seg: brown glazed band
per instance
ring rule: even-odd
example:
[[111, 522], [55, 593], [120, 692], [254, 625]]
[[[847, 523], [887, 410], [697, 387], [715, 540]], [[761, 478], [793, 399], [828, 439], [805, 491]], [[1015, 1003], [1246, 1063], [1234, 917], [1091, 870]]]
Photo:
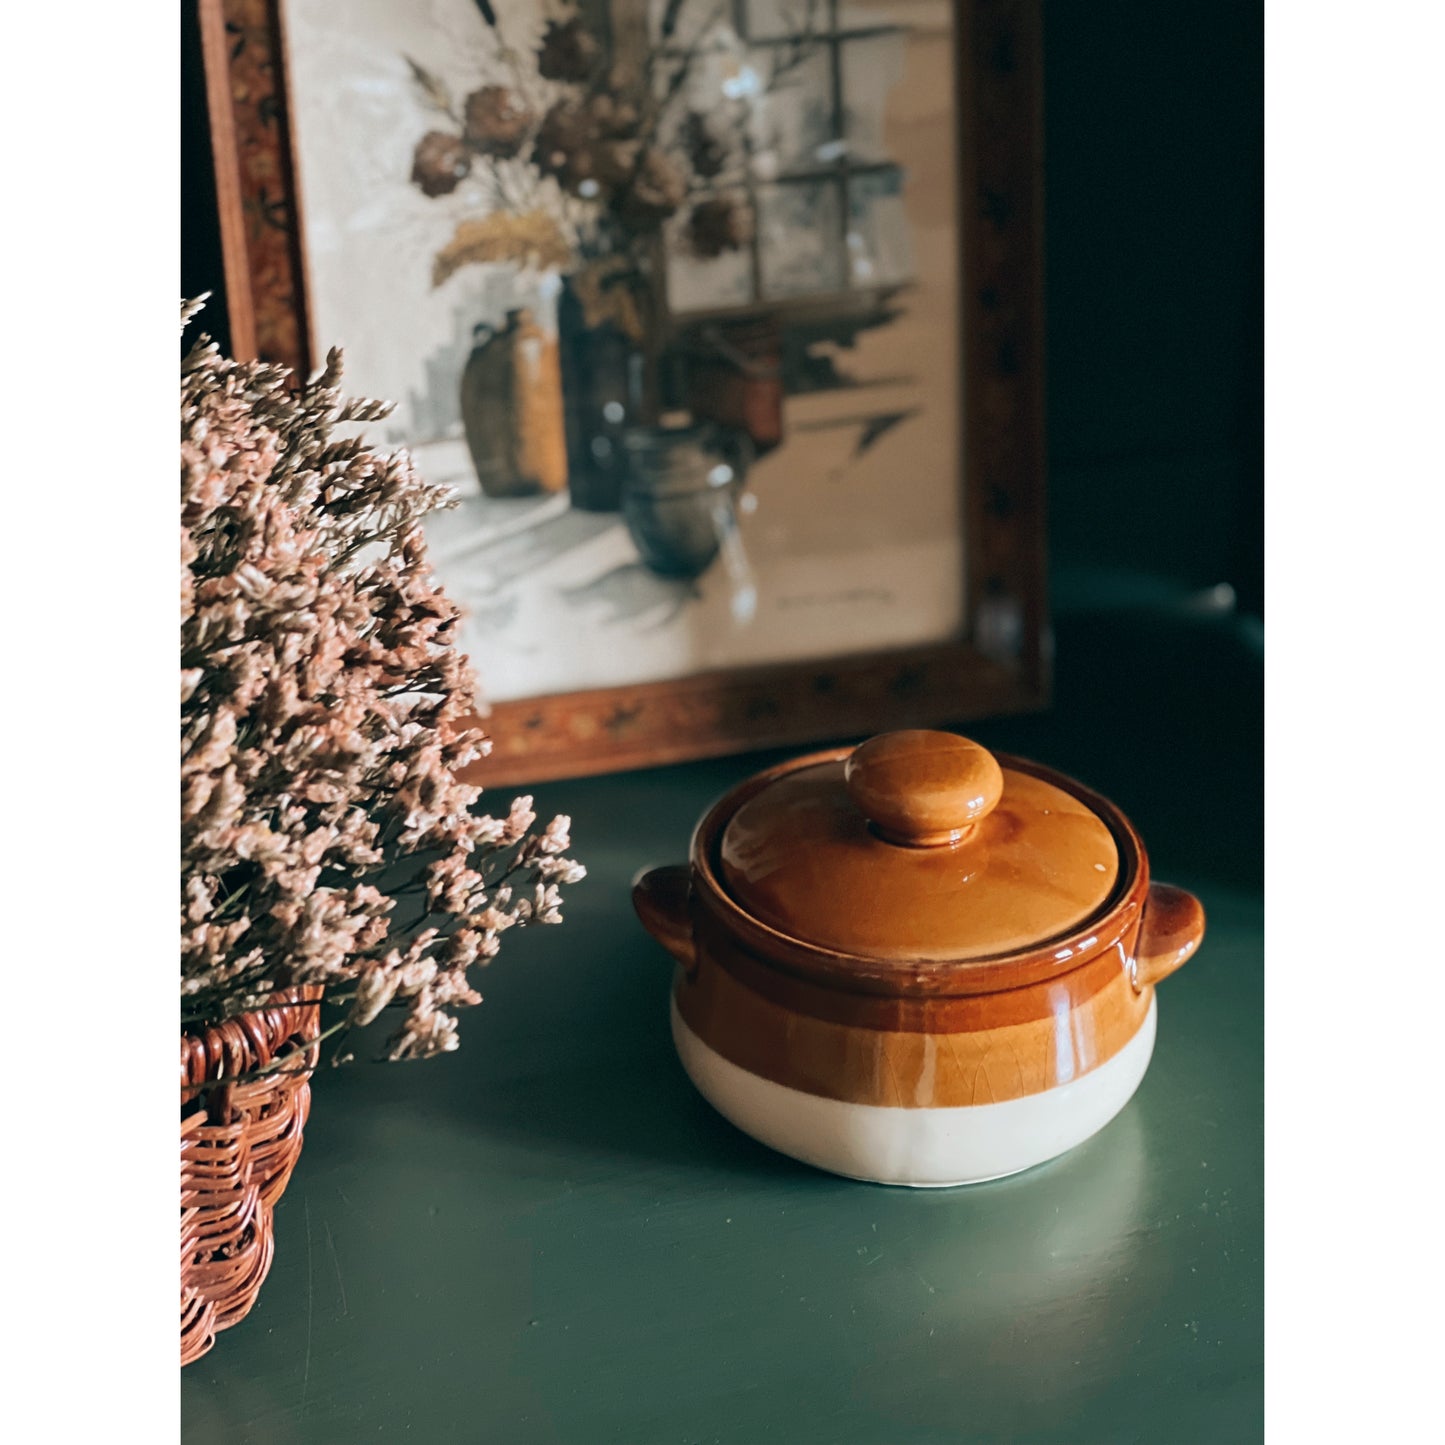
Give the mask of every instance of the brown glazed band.
[[985, 993], [923, 997], [846, 991], [780, 970], [742, 946], [700, 909], [694, 914], [692, 934], [698, 960], [707, 960], [726, 970], [740, 986], [791, 1012], [826, 1021], [885, 1032], [956, 1033], [985, 1030], [1055, 1018], [1060, 1011], [1084, 1008], [1122, 976], [1128, 978], [1134, 938], [1127, 935], [1057, 978], [1037, 984]]
[[893, 999], [842, 992], [804, 982], [772, 970], [708, 928], [697, 936], [697, 968], [677, 970], [673, 994], [682, 1020], [710, 1048], [739, 1067], [786, 1087], [847, 1102], [898, 1107], [948, 1107], [996, 1102], [1042, 1092], [1081, 1077], [1117, 1054], [1143, 1024], [1154, 991], [1134, 989], [1128, 966], [1130, 950], [1122, 943], [1058, 980], [992, 994], [928, 999]]

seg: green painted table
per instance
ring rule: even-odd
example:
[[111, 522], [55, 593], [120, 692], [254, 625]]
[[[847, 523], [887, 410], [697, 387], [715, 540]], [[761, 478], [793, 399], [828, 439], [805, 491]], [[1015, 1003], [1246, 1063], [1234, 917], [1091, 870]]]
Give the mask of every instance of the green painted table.
[[768, 760], [757, 756], [539, 788], [538, 810], [567, 809], [591, 877], [573, 890], [564, 927], [513, 934], [485, 984], [486, 1005], [464, 1017], [461, 1052], [423, 1065], [326, 1070], [317, 1081], [302, 1160], [277, 1215], [277, 1258], [254, 1313], [181, 1377], [187, 1442], [477, 1442], [585, 1445], [907, 1445], [911, 1442], [1248, 1442], [1262, 1437], [1263, 1316], [1261, 647], [1249, 628], [1227, 618], [1121, 611], [1061, 619], [1057, 705], [1048, 715], [969, 728], [985, 744], [1043, 758], [1113, 797], [1142, 829], [1157, 875], [1196, 890], [1210, 914], [1202, 952], [1162, 988], [1155, 1060], [1136, 1098], [1109, 1127], [1070, 1155], [1010, 1180], [958, 1191], [916, 1192], [844, 1182], [772, 1154], [735, 1131], [695, 1095], [672, 1055], [666, 1020], [668, 963], [631, 916], [628, 882], [642, 865], [681, 858], [693, 821], [715, 795]]

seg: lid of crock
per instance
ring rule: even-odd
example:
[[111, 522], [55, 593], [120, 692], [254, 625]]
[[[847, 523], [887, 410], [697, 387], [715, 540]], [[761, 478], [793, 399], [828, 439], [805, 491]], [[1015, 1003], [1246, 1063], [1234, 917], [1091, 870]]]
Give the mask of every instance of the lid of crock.
[[952, 733], [916, 730], [880, 735], [854, 749], [850, 756], [800, 767], [777, 778], [741, 805], [723, 831], [720, 850], [722, 876], [733, 899], [761, 922], [799, 941], [844, 953], [888, 960], [945, 961], [993, 957], [1032, 948], [1080, 926], [1107, 901], [1119, 872], [1119, 854], [1113, 835], [1098, 815], [1066, 789], [1020, 769], [1002, 768], [986, 749]]

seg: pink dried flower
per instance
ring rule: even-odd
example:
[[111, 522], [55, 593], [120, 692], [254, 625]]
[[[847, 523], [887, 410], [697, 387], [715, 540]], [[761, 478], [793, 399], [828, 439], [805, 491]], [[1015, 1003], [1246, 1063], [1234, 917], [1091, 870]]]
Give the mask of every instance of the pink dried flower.
[[182, 766], [181, 988], [184, 1024], [211, 1023], [260, 1006], [276, 992], [314, 982], [346, 1010], [340, 1028], [369, 1024], [390, 1004], [405, 1011], [386, 1048], [391, 1059], [422, 1057], [457, 1047], [455, 1009], [480, 1002], [465, 973], [497, 956], [500, 933], [523, 922], [560, 922], [558, 886], [584, 877], [582, 866], [560, 856], [569, 845], [570, 820], [561, 816], [536, 833], [531, 798], [518, 798], [502, 820], [473, 810], [481, 790], [458, 781], [457, 769], [489, 751], [486, 736], [466, 726], [476, 692], [470, 666], [455, 647], [458, 612], [432, 578], [419, 520], [448, 499], [419, 476], [405, 455], [379, 455], [357, 437], [336, 438], [338, 425], [379, 420], [390, 407], [341, 396], [339, 352], [298, 393], [278, 366], [233, 363], [203, 336], [184, 359], [181, 374]]
[[514, 800], [508, 817], [503, 825], [501, 841], [504, 845], [510, 845], [522, 839], [535, 822], [536, 816], [532, 809], [533, 798], [529, 795]]

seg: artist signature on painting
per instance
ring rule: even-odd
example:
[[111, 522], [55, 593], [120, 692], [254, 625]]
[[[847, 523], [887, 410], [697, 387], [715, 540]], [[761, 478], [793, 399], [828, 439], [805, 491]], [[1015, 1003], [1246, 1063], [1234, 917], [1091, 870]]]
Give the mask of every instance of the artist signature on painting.
[[804, 608], [859, 604], [893, 604], [896, 595], [890, 590], [881, 588], [855, 588], [835, 592], [782, 596], [777, 599], [777, 606], [781, 609]]

